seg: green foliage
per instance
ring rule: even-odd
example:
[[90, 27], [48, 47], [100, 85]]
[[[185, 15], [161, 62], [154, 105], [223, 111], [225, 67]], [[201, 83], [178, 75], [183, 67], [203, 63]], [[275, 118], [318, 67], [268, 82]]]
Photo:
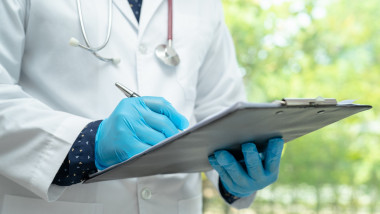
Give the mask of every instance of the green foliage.
[[373, 105], [372, 110], [353, 116], [289, 143], [282, 161], [280, 177], [276, 185], [297, 185], [301, 183], [318, 187], [324, 185], [350, 185], [354, 187], [361, 185], [378, 188], [380, 184], [380, 115], [378, 107], [380, 103], [380, 5], [378, 0], [353, 1], [348, 0], [223, 0], [226, 20], [234, 40], [240, 65], [246, 70], [245, 82], [250, 102], [268, 102], [285, 97], [302, 97], [306, 98], [319, 96], [337, 98], [338, 100], [355, 99], [357, 103]]
[[380, 160], [376, 154], [380, 153], [379, 140], [380, 136], [376, 129], [379, 125], [380, 113], [376, 107], [380, 102], [380, 64], [380, 28], [379, 15], [380, 5], [377, 0], [355, 1], [344, 0], [324, 1], [285, 0], [280, 1], [224, 0], [224, 4], [226, 20], [235, 42], [239, 63], [247, 72], [245, 80], [250, 101], [261, 102], [267, 102], [285, 97], [333, 97], [339, 100], [356, 99], [358, 103], [372, 104], [375, 108], [367, 112], [349, 118], [290, 143], [283, 161], [280, 183], [336, 184], [360, 184], [372, 181], [379, 186], [378, 167]]

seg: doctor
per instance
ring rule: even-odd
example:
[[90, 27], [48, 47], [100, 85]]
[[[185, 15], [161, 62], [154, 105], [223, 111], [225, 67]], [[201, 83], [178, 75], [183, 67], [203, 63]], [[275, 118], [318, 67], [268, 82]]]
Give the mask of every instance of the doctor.
[[[80, 184], [81, 180], [88, 174], [124, 160], [206, 117], [238, 101], [245, 99], [242, 80], [236, 60], [232, 41], [223, 19], [222, 6], [220, 0], [178, 0], [173, 2], [172, 42], [167, 43], [170, 12], [167, 0], [134, 0], [92, 1], [58, 0], [54, 1], [36, 0], [2, 0], [0, 4], [0, 214], [35, 213], [166, 213], [202, 213], [201, 178], [200, 173], [160, 175], [88, 184]], [[264, 153], [265, 160], [262, 164], [254, 144], [248, 143], [241, 145], [247, 167], [243, 168], [227, 151], [218, 151], [209, 157], [210, 163], [216, 170], [207, 173], [218, 189], [226, 202], [237, 208], [246, 208], [251, 204], [256, 191], [272, 183], [277, 179], [279, 162], [283, 144], [282, 139], [273, 139]], [[170, 43], [181, 61], [175, 66], [166, 65], [155, 53], [158, 45]], [[120, 82], [138, 93], [147, 97], [125, 99], [115, 86], [114, 82]], [[73, 37], [70, 44], [97, 47], [107, 44], [97, 52], [69, 46], [68, 41]]]

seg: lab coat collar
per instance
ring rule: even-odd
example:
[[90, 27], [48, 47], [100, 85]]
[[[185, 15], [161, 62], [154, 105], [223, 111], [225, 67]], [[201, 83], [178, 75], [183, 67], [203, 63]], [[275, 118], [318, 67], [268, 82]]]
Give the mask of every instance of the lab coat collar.
[[128, 2], [128, 0], [114, 0], [114, 4], [119, 11], [121, 13], [122, 13], [131, 24], [134, 27], [139, 31], [140, 38], [143, 34], [151, 19], [154, 15], [157, 10], [161, 5], [164, 0], [143, 0], [143, 4], [141, 10], [140, 19], [140, 23], [138, 23], [134, 14]]
[[139, 35], [140, 39], [142, 35], [143, 35], [145, 30], [149, 23], [152, 18], [157, 10], [161, 5], [164, 0], [143, 0], [142, 10], [141, 13], [140, 18]]
[[129, 4], [128, 0], [114, 0], [113, 2], [117, 9], [131, 24], [136, 30], [139, 28], [139, 25], [135, 16]]

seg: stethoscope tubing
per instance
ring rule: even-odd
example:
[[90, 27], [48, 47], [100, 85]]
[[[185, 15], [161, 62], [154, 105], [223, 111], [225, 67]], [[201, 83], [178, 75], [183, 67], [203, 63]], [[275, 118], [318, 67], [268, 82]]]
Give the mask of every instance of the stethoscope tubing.
[[172, 41], [173, 37], [173, 5], [172, 0], [168, 0], [168, 41]]
[[113, 13], [112, 8], [113, 0], [109, 0], [108, 8], [109, 6], [108, 13], [108, 25], [106, 38], [103, 44], [98, 47], [93, 47], [91, 46], [87, 37], [87, 36], [84, 24], [81, 6], [80, 0], [77, 0], [77, 8], [79, 16], [80, 24], [82, 33], [87, 47], [80, 44], [78, 45], [81, 47], [85, 49], [94, 53], [95, 52], [102, 50], [108, 43], [110, 38], [112, 27], [112, 17]]
[[[80, 0], [76, 0], [79, 19], [81, 30], [82, 35], [84, 39], [86, 45], [81, 44], [77, 39], [73, 38], [70, 39], [70, 45], [82, 48], [90, 52], [97, 58], [105, 62], [111, 62], [116, 65], [120, 62], [120, 58], [107, 58], [102, 56], [98, 54], [98, 51], [104, 49], [109, 42], [112, 29], [113, 15], [113, 0], [109, 0], [108, 7], [108, 26], [107, 31], [106, 38], [102, 45], [97, 47], [93, 47], [90, 43], [87, 36], [86, 31], [84, 24], [82, 11], [81, 4]], [[156, 51], [156, 56], [163, 62], [168, 65], [172, 66], [176, 66], [179, 64], [180, 60], [178, 55], [172, 46], [173, 34], [173, 0], [168, 0], [168, 26], [167, 45], [161, 45], [157, 46]]]

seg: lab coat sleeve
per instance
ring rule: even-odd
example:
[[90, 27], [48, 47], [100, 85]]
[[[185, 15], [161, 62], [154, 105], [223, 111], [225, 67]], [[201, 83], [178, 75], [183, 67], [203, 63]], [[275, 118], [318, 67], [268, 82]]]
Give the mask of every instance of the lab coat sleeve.
[[201, 120], [230, 106], [238, 101], [245, 101], [246, 97], [242, 78], [243, 76], [236, 59], [235, 51], [232, 39], [226, 25], [225, 26], [223, 15], [219, 15], [221, 16], [216, 23], [216, 29], [215, 29], [211, 44], [199, 72], [197, 87], [197, 95], [195, 105], [195, 114], [197, 121]]
[[54, 110], [38, 100], [26, 94], [18, 84], [19, 78], [22, 72], [22, 62], [28, 17], [29, 1], [5, 0], [7, 1], [0, 1], [0, 117], [0, 174], [48, 201], [54, 201], [62, 194], [65, 188], [50, 184], [66, 156], [72, 144], [80, 132], [90, 120], [85, 118]]
[[[222, 13], [222, 7], [220, 1], [213, 1], [218, 5], [215, 7], [219, 13], [216, 18], [216, 28], [206, 57], [200, 70], [197, 88], [197, 96], [195, 106], [195, 114], [197, 121], [199, 121], [230, 106], [236, 102], [241, 101], [245, 101], [246, 97], [242, 78], [243, 76], [237, 62], [236, 57], [235, 50], [231, 36], [227, 27], [224, 21], [224, 17]], [[231, 204], [234, 208], [246, 208], [250, 206], [256, 194], [238, 200]], [[218, 175], [216, 171], [213, 170], [206, 173], [210, 181], [218, 188]]]

